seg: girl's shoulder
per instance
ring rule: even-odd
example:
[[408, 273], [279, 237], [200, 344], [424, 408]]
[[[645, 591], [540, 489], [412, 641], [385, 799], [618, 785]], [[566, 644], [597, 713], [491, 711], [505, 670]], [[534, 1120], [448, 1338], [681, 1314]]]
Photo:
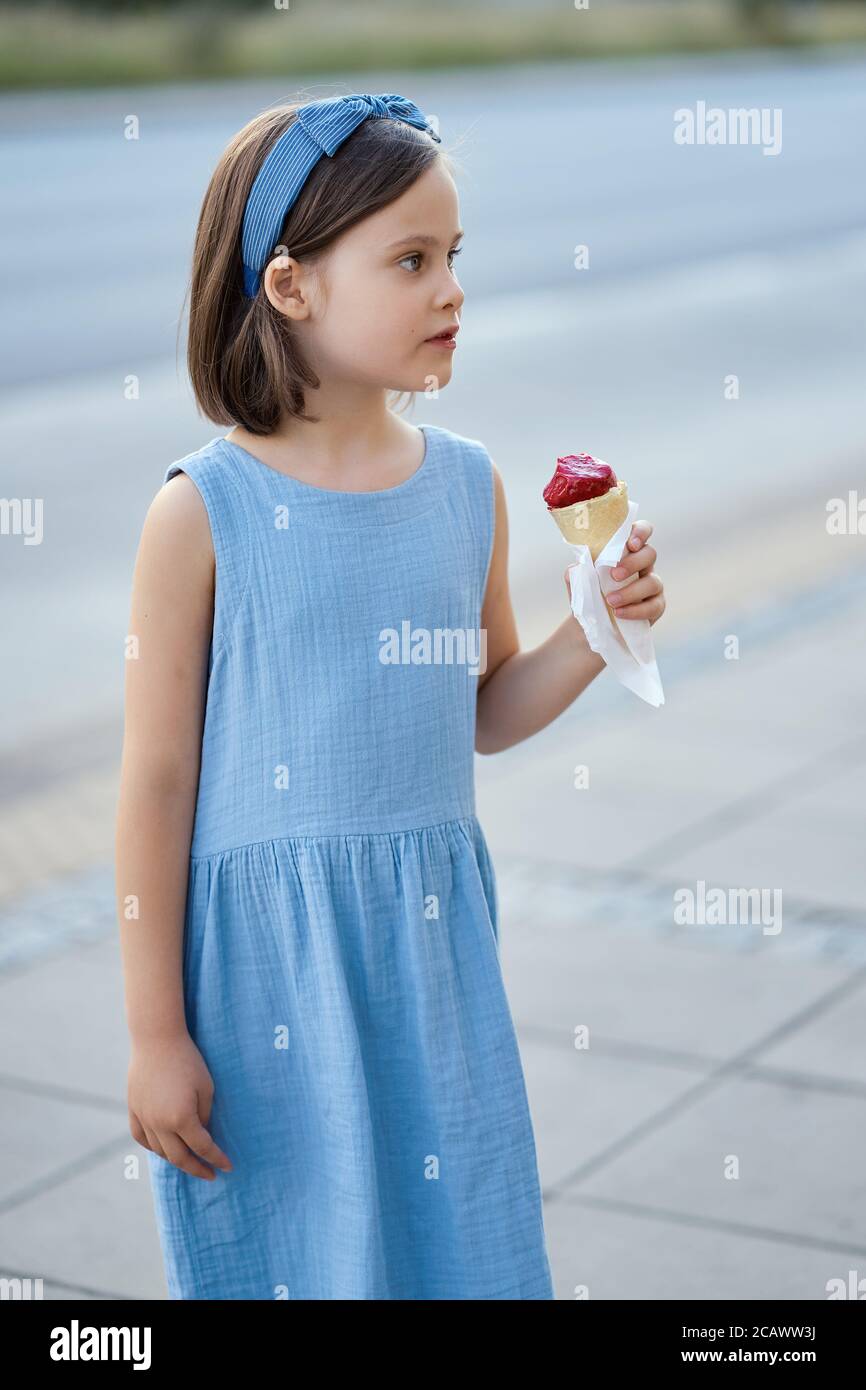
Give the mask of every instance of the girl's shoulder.
[[250, 527], [242, 489], [236, 477], [230, 451], [219, 435], [195, 450], [174, 460], [166, 467], [163, 478], [163, 487], [175, 476], [182, 473], [189, 477], [203, 502], [207, 516], [215, 565], [216, 578], [213, 635], [214, 653], [226, 645], [249, 583], [252, 553]]
[[222, 436], [216, 436], [197, 449], [171, 462], [164, 471], [163, 487], [176, 475], [182, 473], [189, 477], [203, 500], [208, 515], [215, 553], [220, 545], [226, 546], [235, 541], [245, 542], [248, 527], [243, 491], [239, 484], [231, 453]]
[[486, 446], [480, 439], [458, 433], [443, 426], [430, 423], [422, 422], [418, 427], [435, 436], [448, 448], [456, 452], [475, 458], [483, 456], [489, 456]]
[[222, 437], [218, 435], [197, 449], [171, 462], [164, 471], [163, 485], [179, 472], [185, 472], [195, 481], [199, 478], [205, 478], [209, 475], [221, 472], [226, 473], [225, 454]]
[[493, 460], [484, 442], [476, 437], [464, 435], [440, 426], [421, 425], [425, 432], [429, 431], [433, 450], [438, 460], [438, 466], [434, 465], [433, 476], [456, 503], [455, 493], [459, 495], [459, 505], [470, 518], [473, 534], [479, 538], [482, 549], [486, 554], [495, 526], [496, 502], [496, 486]]
[[482, 488], [492, 485], [493, 460], [484, 442], [477, 438], [461, 434], [439, 425], [423, 423], [419, 425], [433, 442], [444, 462], [446, 473], [450, 469], [452, 481], [457, 474], [470, 485]]

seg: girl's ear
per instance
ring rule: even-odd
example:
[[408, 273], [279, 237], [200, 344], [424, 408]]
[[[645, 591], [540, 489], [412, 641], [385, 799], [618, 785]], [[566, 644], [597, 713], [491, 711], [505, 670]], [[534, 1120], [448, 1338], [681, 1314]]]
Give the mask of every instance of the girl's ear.
[[275, 256], [265, 269], [262, 277], [265, 293], [269, 300], [279, 311], [295, 321], [305, 321], [310, 315], [312, 295], [312, 286], [309, 269], [287, 253]]

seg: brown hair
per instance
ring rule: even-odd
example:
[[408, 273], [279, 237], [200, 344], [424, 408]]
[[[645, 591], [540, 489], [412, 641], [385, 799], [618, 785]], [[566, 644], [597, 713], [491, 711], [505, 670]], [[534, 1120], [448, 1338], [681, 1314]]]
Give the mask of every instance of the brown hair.
[[[268, 151], [295, 119], [301, 100], [261, 112], [239, 131], [222, 154], [205, 193], [196, 233], [190, 282], [190, 315], [187, 354], [189, 375], [200, 412], [219, 424], [241, 424], [252, 434], [267, 435], [277, 427], [283, 414], [310, 421], [317, 419], [305, 412], [305, 387], [317, 388], [320, 382], [300, 352], [289, 320], [273, 307], [261, 284], [254, 300], [244, 296], [241, 242], [244, 211], [250, 189]], [[428, 134], [397, 120], [379, 118], [364, 120], [332, 156], [319, 159], [287, 215], [276, 242], [297, 259], [311, 263], [346, 230], [399, 197], [442, 153]]]

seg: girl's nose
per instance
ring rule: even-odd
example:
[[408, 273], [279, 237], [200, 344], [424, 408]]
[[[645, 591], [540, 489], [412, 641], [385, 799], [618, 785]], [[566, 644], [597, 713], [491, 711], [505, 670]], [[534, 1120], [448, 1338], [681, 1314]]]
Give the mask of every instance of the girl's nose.
[[442, 302], [444, 306], [452, 305], [457, 308], [461, 307], [464, 301], [465, 297], [464, 293], [454, 272], [450, 271], [448, 274], [448, 281], [444, 289]]

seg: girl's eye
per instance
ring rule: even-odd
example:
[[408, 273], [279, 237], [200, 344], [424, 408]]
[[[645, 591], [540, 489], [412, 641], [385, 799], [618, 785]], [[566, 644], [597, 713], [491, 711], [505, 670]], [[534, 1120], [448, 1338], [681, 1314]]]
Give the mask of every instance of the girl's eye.
[[[419, 261], [423, 260], [423, 253], [411, 253], [411, 254], [401, 259], [399, 263], [401, 265], [408, 261]], [[449, 253], [449, 257], [452, 258], [460, 254], [463, 248], [452, 248]]]

